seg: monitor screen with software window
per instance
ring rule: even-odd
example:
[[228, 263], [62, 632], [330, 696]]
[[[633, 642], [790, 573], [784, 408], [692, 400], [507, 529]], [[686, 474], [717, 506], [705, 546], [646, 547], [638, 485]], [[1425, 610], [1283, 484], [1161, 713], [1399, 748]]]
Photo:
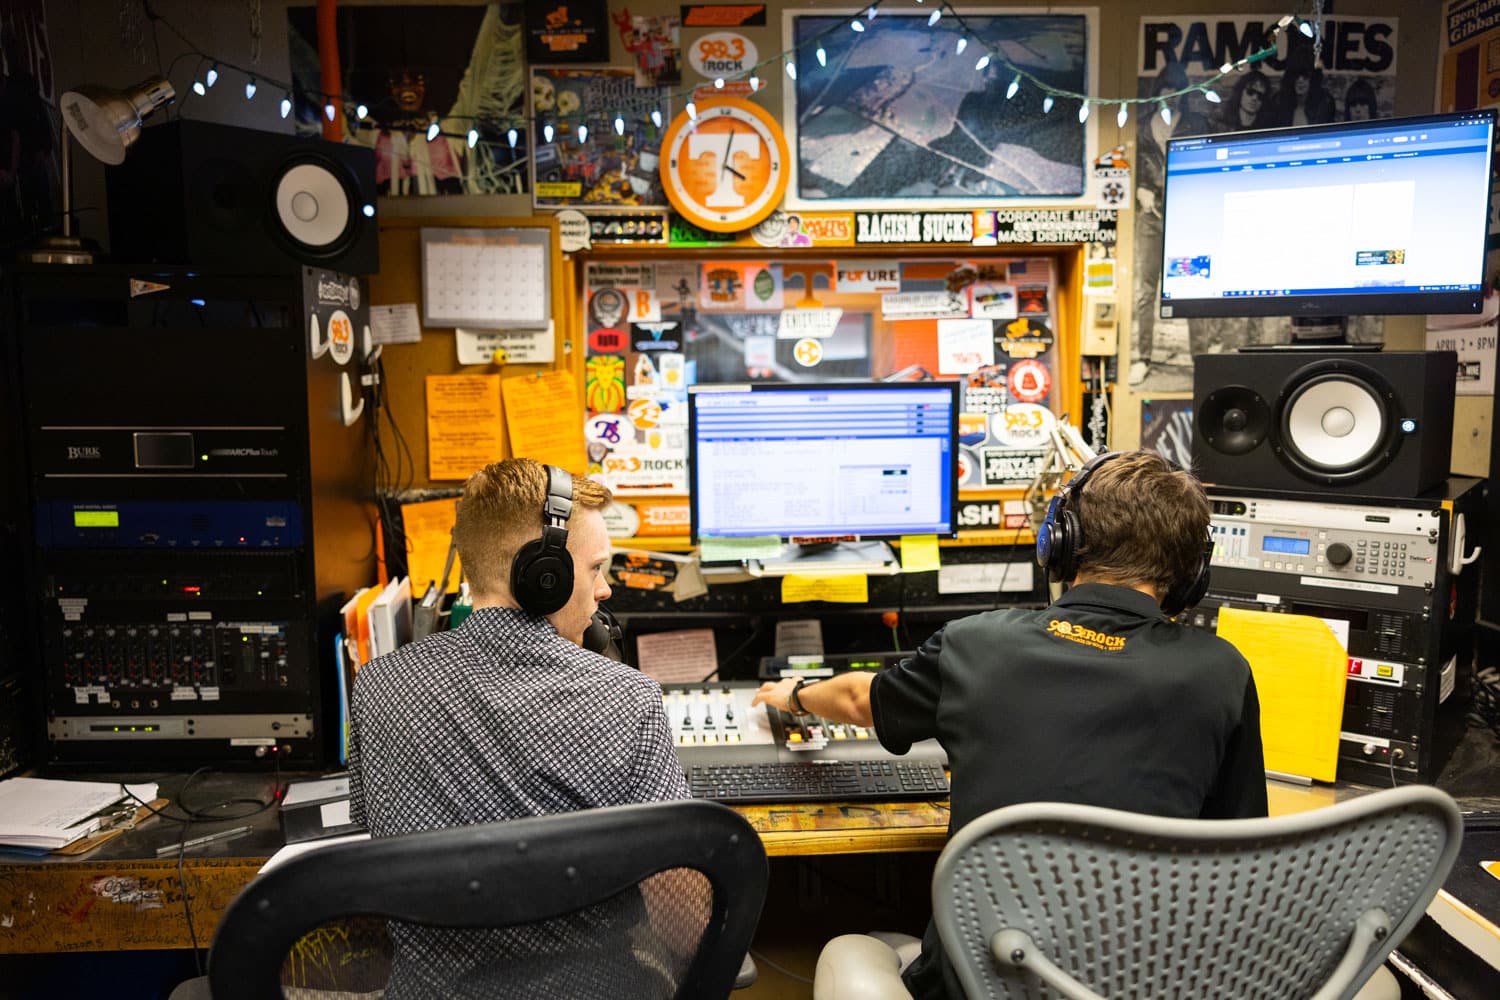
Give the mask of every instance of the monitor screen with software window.
[[1495, 110], [1485, 109], [1400, 119], [1382, 119], [1173, 139], [1168, 142], [1163, 197], [1161, 317], [1325, 316], [1479, 312], [1483, 295]]
[[857, 383], [694, 385], [689, 397], [691, 523], [693, 539], [778, 536], [783, 539], [840, 536], [880, 539], [912, 534], [951, 535], [955, 528], [959, 383]]

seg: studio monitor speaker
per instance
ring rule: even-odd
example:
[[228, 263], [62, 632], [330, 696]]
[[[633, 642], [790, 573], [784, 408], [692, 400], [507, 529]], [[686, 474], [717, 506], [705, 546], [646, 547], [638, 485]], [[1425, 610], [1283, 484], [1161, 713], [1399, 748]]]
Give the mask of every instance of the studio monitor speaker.
[[1194, 466], [1201, 479], [1214, 484], [1302, 492], [1331, 492], [1380, 497], [1414, 497], [1443, 481], [1449, 475], [1457, 357], [1453, 352], [1350, 352], [1289, 350], [1197, 355], [1194, 368]]
[[106, 171], [112, 254], [123, 262], [231, 266], [253, 272], [282, 271], [309, 264], [352, 275], [378, 271], [374, 154], [369, 148], [202, 121], [179, 120], [145, 129], [123, 164]]

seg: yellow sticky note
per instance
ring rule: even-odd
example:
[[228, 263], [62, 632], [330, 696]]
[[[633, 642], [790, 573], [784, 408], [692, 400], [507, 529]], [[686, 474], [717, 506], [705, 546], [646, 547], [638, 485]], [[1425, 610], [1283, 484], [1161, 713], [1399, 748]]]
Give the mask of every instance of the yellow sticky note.
[[866, 576], [858, 574], [827, 575], [789, 574], [782, 578], [782, 603], [792, 603], [817, 600], [839, 603], [865, 603], [868, 599], [868, 581]]
[[583, 433], [584, 413], [572, 374], [566, 370], [504, 379], [502, 386], [506, 419], [512, 453], [580, 474], [585, 471], [587, 463]]
[[1217, 634], [1237, 648], [1251, 666], [1260, 705], [1261, 733], [1266, 769], [1326, 781], [1334, 781], [1347, 679], [1348, 655], [1328, 624], [1316, 617], [1227, 608], [1219, 610]]
[[936, 535], [905, 535], [900, 537], [900, 555], [903, 572], [912, 573], [938, 570], [940, 566], [939, 546]]

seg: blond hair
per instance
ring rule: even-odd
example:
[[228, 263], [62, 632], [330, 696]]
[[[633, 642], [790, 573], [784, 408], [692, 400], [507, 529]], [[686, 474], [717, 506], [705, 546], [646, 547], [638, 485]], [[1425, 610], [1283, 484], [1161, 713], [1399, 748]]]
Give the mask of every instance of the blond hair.
[[[466, 578], [475, 594], [494, 595], [509, 591], [511, 567], [518, 550], [526, 543], [541, 536], [548, 481], [547, 467], [531, 458], [514, 458], [490, 464], [468, 477], [457, 509], [453, 537]], [[584, 477], [572, 475], [573, 505], [587, 509], [603, 509], [613, 500], [607, 487]]]

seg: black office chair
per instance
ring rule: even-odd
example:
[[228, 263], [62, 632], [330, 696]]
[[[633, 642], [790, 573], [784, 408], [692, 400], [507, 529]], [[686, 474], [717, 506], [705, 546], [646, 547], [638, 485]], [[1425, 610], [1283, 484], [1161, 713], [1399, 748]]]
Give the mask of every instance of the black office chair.
[[[761, 839], [739, 814], [713, 801], [685, 800], [590, 810], [392, 837], [333, 847], [296, 858], [254, 880], [229, 906], [216, 932], [208, 961], [212, 1000], [265, 1000], [283, 996], [282, 981], [290, 980], [302, 995], [372, 995], [371, 982], [310, 982], [337, 965], [372, 964], [383, 977], [383, 957], [349, 916], [385, 917], [395, 947], [384, 992], [393, 997], [496, 998], [721, 998], [729, 995], [748, 950], [766, 892], [768, 869]], [[305, 936], [322, 927], [339, 928], [332, 934]]]

